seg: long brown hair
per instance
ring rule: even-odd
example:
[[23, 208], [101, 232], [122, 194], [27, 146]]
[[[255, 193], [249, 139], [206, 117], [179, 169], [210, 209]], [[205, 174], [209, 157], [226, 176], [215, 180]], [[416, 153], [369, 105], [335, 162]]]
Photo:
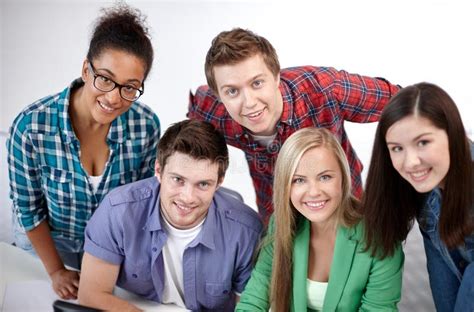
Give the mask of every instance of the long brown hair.
[[372, 249], [373, 254], [381, 252], [382, 257], [393, 254], [397, 244], [405, 240], [412, 226], [417, 212], [423, 204], [425, 195], [418, 193], [393, 167], [385, 139], [388, 129], [396, 122], [408, 116], [416, 114], [430, 120], [436, 128], [443, 129], [447, 134], [449, 145], [450, 166], [446, 176], [439, 222], [439, 228], [441, 239], [450, 248], [463, 244], [465, 236], [470, 234], [473, 229], [473, 223], [472, 216], [469, 211], [473, 203], [473, 164], [470, 149], [470, 142], [467, 136], [458, 110], [454, 102], [448, 94], [438, 86], [428, 83], [420, 83], [405, 88], [398, 92], [389, 102], [383, 111], [376, 131], [371, 160], [367, 178], [365, 194], [362, 201], [362, 208], [366, 224], [366, 240], [368, 249]]
[[356, 210], [358, 202], [351, 194], [351, 184], [350, 171], [346, 156], [338, 141], [328, 130], [319, 128], [304, 128], [291, 135], [284, 143], [279, 153], [276, 163], [274, 175], [273, 200], [274, 204], [275, 232], [272, 238], [274, 245], [274, 251], [270, 299], [273, 312], [289, 311], [290, 300], [292, 291], [292, 252], [294, 236], [299, 222], [303, 217], [294, 207], [290, 199], [291, 183], [293, 176], [303, 154], [313, 148], [324, 147], [332, 151], [338, 162], [342, 173], [342, 185], [343, 195], [340, 204], [336, 211], [338, 222], [347, 226], [355, 224], [360, 218]]

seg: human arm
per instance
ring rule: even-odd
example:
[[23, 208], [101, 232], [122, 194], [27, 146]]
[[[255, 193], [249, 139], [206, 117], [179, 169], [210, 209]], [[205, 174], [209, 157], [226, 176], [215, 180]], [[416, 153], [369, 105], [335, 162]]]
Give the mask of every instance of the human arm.
[[10, 180], [10, 197], [13, 203], [13, 211], [22, 227], [26, 230], [26, 234], [43, 264], [52, 281], [53, 290], [63, 299], [75, 299], [77, 295], [77, 289], [79, 281], [79, 273], [66, 269], [56, 249], [47, 220], [48, 208], [41, 177], [41, 166], [37, 158], [37, 154], [29, 130], [32, 126], [31, 115], [22, 114], [17, 117], [12, 125], [7, 143], [9, 176]]
[[360, 123], [377, 122], [383, 109], [393, 95], [397, 93], [400, 87], [389, 82], [382, 78], [374, 78], [355, 74], [351, 74], [345, 71], [337, 71], [331, 68], [329, 71], [333, 78], [332, 85], [332, 92], [337, 102], [343, 119], [348, 121]]
[[220, 100], [214, 93], [207, 85], [203, 85], [198, 87], [195, 93], [190, 92], [189, 97], [188, 111], [186, 116], [190, 119], [194, 119], [208, 122], [213, 124], [216, 128], [225, 133], [227, 123], [226, 122], [227, 119], [231, 119], [227, 112], [225, 107]]
[[400, 245], [399, 245], [392, 256], [389, 256], [381, 260], [375, 257], [371, 266], [364, 294], [362, 295], [361, 304], [359, 311], [398, 311], [397, 305], [401, 298], [401, 291], [404, 260], [404, 255]]
[[141, 311], [139, 308], [124, 300], [113, 295], [113, 290], [117, 280], [120, 269], [120, 265], [109, 263], [91, 255], [85, 251], [83, 259], [81, 277], [78, 297], [80, 305], [83, 305], [109, 311]]
[[66, 269], [57, 251], [50, 232], [49, 226], [46, 221], [42, 221], [37, 227], [30, 231], [26, 232], [28, 238], [31, 242], [36, 252], [40, 258], [52, 282], [52, 286], [55, 292], [63, 299], [77, 299], [77, 291], [79, 284], [79, 274], [78, 272]]
[[236, 307], [236, 311], [267, 311], [270, 307], [270, 286], [272, 270], [273, 256], [273, 243], [268, 236], [274, 234], [269, 232], [263, 243], [259, 253], [257, 263], [252, 271], [250, 279], [240, 297], [240, 300]]
[[455, 304], [459, 286], [459, 282], [458, 278], [448, 266], [439, 251], [425, 232], [420, 228], [423, 239], [428, 274], [430, 286], [433, 299], [436, 309], [440, 311], [447, 311], [453, 309]]

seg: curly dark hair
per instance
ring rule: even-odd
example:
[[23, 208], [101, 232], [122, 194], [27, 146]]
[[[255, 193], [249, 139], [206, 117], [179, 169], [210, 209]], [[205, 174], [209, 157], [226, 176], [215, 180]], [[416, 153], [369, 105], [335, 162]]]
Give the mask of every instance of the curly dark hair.
[[133, 8], [122, 2], [121, 2], [112, 7], [101, 9], [102, 14], [96, 21], [89, 47], [87, 55], [87, 59], [91, 61], [99, 56], [107, 49], [115, 49], [130, 53], [134, 55], [143, 61], [145, 66], [145, 78], [147, 77], [152, 66], [154, 54], [152, 45], [150, 39], [149, 29], [146, 25], [146, 17], [137, 9]]

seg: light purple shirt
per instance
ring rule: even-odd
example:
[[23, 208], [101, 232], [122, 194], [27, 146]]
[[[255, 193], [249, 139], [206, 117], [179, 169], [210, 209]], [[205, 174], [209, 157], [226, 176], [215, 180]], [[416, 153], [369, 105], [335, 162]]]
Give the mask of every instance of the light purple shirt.
[[[106, 196], [88, 223], [85, 234], [85, 251], [90, 254], [107, 262], [121, 266], [117, 282], [118, 286], [151, 300], [160, 302], [164, 287], [164, 268], [162, 250], [168, 237], [161, 223], [159, 209], [159, 195], [160, 185], [156, 176], [116, 188]], [[262, 229], [262, 224], [257, 213], [240, 201], [220, 191], [216, 191], [201, 232], [187, 247], [183, 256], [183, 279], [185, 303], [187, 308], [195, 311], [206, 310], [233, 311], [235, 303], [234, 292], [241, 293], [250, 277], [252, 266], [252, 257], [259, 240]]]

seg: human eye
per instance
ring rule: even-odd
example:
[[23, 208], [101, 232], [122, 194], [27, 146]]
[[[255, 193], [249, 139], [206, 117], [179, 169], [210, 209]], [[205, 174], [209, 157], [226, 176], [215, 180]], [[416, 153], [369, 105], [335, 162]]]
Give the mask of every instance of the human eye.
[[182, 178], [177, 176], [173, 176], [172, 179], [172, 181], [176, 183], [177, 184], [183, 184], [183, 182], [184, 182]]
[[125, 85], [127, 86], [123, 86], [123, 90], [128, 93], [132, 93], [136, 92], [137, 88], [133, 87], [135, 86]]
[[255, 88], [259, 88], [263, 86], [263, 82], [265, 82], [261, 79], [257, 79], [259, 80], [255, 80], [253, 83], [253, 87]]
[[138, 91], [138, 89], [133, 86], [123, 86], [121, 90], [122, 94], [123, 94], [127, 97], [131, 98], [135, 97]]
[[429, 141], [430, 140], [421, 140], [417, 142], [417, 144], [420, 148], [421, 147], [428, 145]]
[[210, 184], [209, 182], [200, 182], [199, 184], [199, 188], [203, 190], [205, 190], [209, 188]]
[[395, 153], [399, 152], [403, 150], [401, 146], [392, 146], [388, 148], [390, 149], [390, 151]]
[[321, 176], [320, 175], [320, 179], [319, 177], [320, 181], [326, 182], [324, 181], [328, 181], [333, 177], [330, 175], [326, 174]]
[[225, 93], [229, 96], [231, 97], [235, 97], [238, 93], [237, 89], [235, 88], [228, 88]]
[[101, 75], [97, 75], [97, 79], [98, 78], [100, 82], [105, 83], [111, 83], [111, 80], [110, 79], [106, 77]]
[[295, 177], [294, 179], [293, 177], [292, 184], [300, 184], [304, 183], [304, 179], [300, 177]]

